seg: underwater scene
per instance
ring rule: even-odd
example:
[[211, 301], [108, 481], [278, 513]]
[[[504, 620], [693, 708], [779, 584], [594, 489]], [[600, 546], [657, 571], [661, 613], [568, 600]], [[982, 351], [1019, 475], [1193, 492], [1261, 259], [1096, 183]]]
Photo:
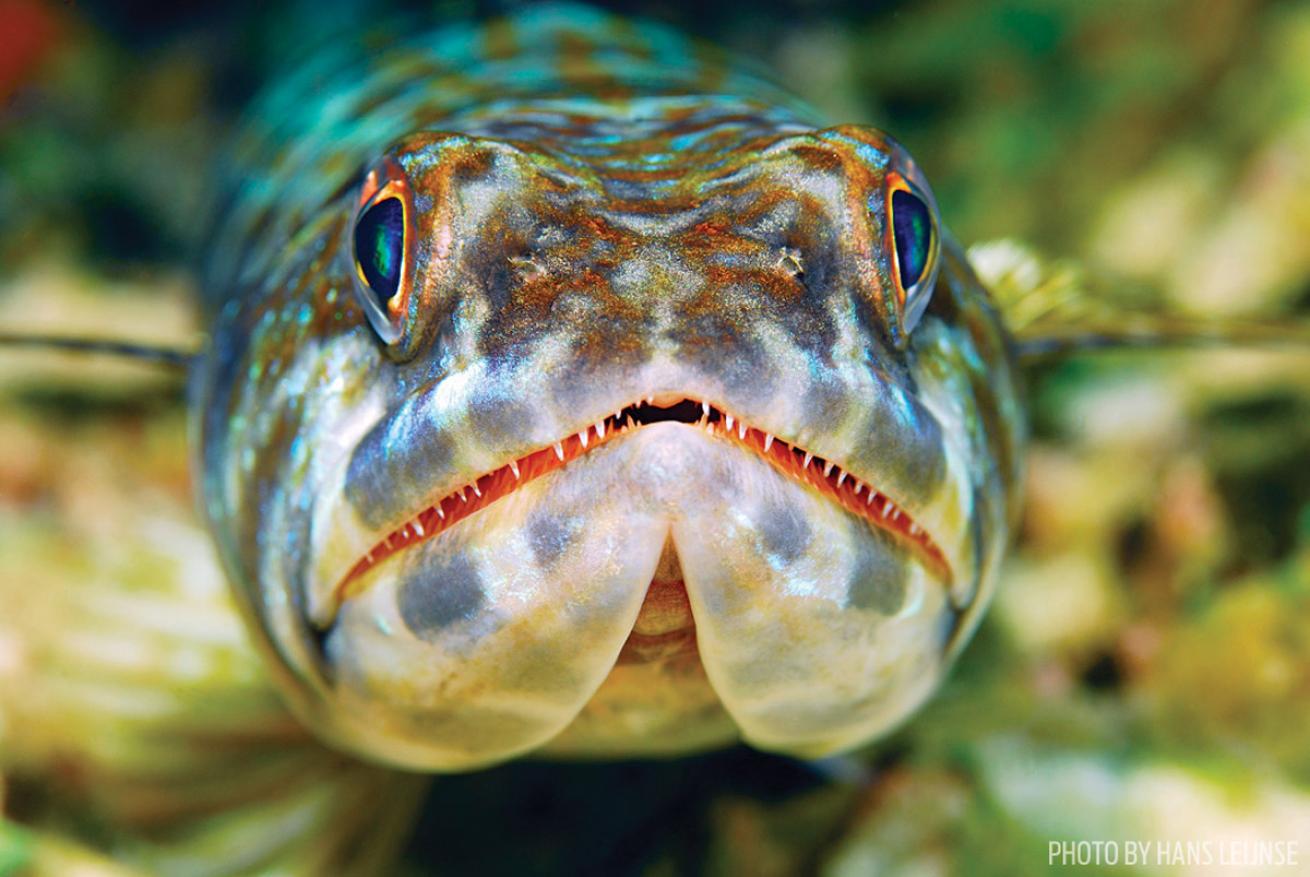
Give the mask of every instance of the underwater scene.
[[[367, 633], [330, 628], [290, 646], [277, 608], [300, 600], [231, 587], [234, 539], [258, 543], [261, 575], [287, 550], [262, 528], [201, 497], [245, 476], [264, 478], [264, 462], [210, 471], [196, 444], [215, 429], [196, 407], [220, 381], [177, 366], [220, 334], [210, 277], [236, 275], [238, 249], [214, 229], [228, 186], [278, 204], [277, 184], [309, 192], [316, 167], [232, 172], [252, 115], [278, 133], [310, 112], [257, 97], [291, 70], [316, 89], [311, 59], [346, 44], [366, 58], [447, 24], [454, 55], [512, 57], [532, 46], [474, 24], [543, 7], [513, 2], [180, 3], [0, 1], [0, 877], [12, 875], [805, 875], [1310, 875], [1310, 3], [1303, 0], [868, 0], [700, 3], [640, 0], [550, 11], [587, 27], [602, 7], [636, 46], [651, 21], [718, 48], [831, 121], [889, 133], [851, 149], [885, 151], [922, 223], [886, 222], [888, 241], [915, 234], [923, 249], [885, 261], [900, 296], [886, 348], [894, 357], [951, 316], [904, 279], [969, 271], [929, 229], [948, 228], [1018, 339], [1017, 364], [966, 356], [976, 392], [1013, 386], [1020, 411], [997, 407], [1018, 438], [1015, 467], [964, 455], [1011, 504], [976, 527], [996, 536], [994, 594], [953, 615], [940, 685], [858, 740], [773, 744], [769, 726], [718, 713], [704, 732], [685, 719], [689, 745], [610, 745], [602, 718], [545, 748], [496, 744], [499, 725], [473, 731], [494, 755], [444, 762], [417, 746], [387, 754], [400, 721], [363, 701], [315, 700], [336, 681], [304, 683], [305, 666], [342, 659]], [[447, 496], [372, 547], [332, 594], [343, 604], [383, 592], [372, 583], [402, 543], [471, 532], [510, 488], [489, 477], [470, 481], [471, 513]], [[360, 262], [362, 227], [384, 249], [434, 197], [365, 224], [412, 154], [348, 179], [354, 210], [355, 290], [396, 292], [419, 268]], [[672, 398], [628, 404], [588, 442], [587, 431], [507, 465], [544, 480], [643, 440], [619, 430], [679, 430]], [[813, 514], [805, 533], [868, 507], [895, 523], [903, 514], [872, 485], [855, 498], [797, 438], [785, 464], [845, 503]], [[688, 576], [677, 609], [632, 601], [626, 621], [690, 609], [715, 689], [729, 673], [710, 594]], [[449, 614], [475, 618], [489, 597], [413, 598], [398, 611], [431, 650]], [[364, 302], [346, 309], [361, 338], [401, 362], [411, 335]], [[16, 341], [36, 337], [111, 339], [166, 350], [164, 358], [62, 351]], [[885, 556], [957, 560], [957, 542], [933, 543], [907, 515]], [[520, 276], [591, 274], [554, 252], [510, 258]], [[780, 249], [787, 280], [837, 271], [800, 244]], [[702, 403], [683, 421], [734, 442], [732, 413]], [[739, 441], [765, 462], [791, 438], [749, 432], [742, 414]], [[290, 484], [261, 485], [258, 501], [309, 504]], [[532, 638], [522, 677], [547, 671], [553, 655]], [[416, 466], [391, 446], [368, 461], [409, 472]], [[812, 664], [852, 654], [834, 631]], [[840, 555], [845, 542], [815, 536], [804, 551]], [[1148, 326], [1132, 344], [1098, 344], [1124, 328]], [[655, 543], [648, 567], [679, 568]], [[1057, 325], [1057, 342], [1022, 346]]]

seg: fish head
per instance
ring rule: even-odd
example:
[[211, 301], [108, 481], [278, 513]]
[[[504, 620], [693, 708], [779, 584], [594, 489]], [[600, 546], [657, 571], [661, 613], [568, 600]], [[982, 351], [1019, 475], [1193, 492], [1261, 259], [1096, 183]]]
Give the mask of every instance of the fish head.
[[470, 119], [459, 131], [423, 131], [392, 145], [292, 243], [255, 293], [221, 314], [202, 391], [206, 507], [245, 608], [299, 714], [328, 739], [378, 760], [431, 771], [472, 769], [536, 749], [565, 754], [670, 754], [743, 739], [764, 750], [803, 756], [829, 755], [875, 739], [913, 712], [935, 688], [987, 603], [1013, 514], [1022, 425], [1008, 340], [982, 288], [940, 220], [929, 184], [906, 150], [882, 132], [859, 126], [747, 131], [659, 150], [642, 143]]

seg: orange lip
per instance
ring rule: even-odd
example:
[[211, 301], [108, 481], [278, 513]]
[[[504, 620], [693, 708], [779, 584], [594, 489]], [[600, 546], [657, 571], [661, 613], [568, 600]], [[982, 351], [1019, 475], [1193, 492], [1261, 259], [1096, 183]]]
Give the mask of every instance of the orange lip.
[[744, 447], [792, 479], [807, 484], [853, 514], [910, 545], [948, 584], [951, 578], [950, 564], [932, 537], [886, 495], [850, 475], [834, 463], [782, 441], [705, 402], [687, 399], [669, 405], [635, 404], [545, 448], [536, 450], [472, 481], [419, 512], [372, 547], [344, 576], [334, 590], [339, 602], [354, 596], [362, 590], [361, 577], [388, 557], [431, 538], [526, 483], [562, 467], [574, 459], [633, 430], [655, 422], [672, 421], [687, 423]]

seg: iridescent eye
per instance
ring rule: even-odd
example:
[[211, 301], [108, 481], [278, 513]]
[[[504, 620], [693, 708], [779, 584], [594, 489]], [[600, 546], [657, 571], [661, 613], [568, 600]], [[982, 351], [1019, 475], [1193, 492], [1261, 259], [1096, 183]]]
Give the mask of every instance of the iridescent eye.
[[892, 196], [892, 221], [897, 262], [901, 286], [908, 291], [916, 284], [925, 273], [932, 251], [934, 230], [928, 206], [917, 196], [906, 190], [895, 190]]
[[399, 286], [405, 247], [404, 207], [399, 197], [385, 197], [367, 208], [357, 220], [354, 232], [354, 243], [356, 266], [363, 280], [376, 296], [378, 305], [385, 309], [388, 301], [395, 295]]

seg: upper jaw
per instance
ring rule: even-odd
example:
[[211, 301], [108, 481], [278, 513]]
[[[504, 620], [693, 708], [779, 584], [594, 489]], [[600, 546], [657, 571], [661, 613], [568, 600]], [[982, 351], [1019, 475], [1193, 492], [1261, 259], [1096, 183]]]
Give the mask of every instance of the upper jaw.
[[[471, 429], [470, 411], [477, 408], [479, 380], [471, 378], [424, 388], [374, 428], [389, 437], [414, 435], [420, 424], [446, 424], [448, 443], [457, 449], [443, 465], [432, 466], [428, 489], [419, 500], [362, 512], [348, 497], [351, 477], [360, 478], [360, 469], [345, 458], [317, 493], [311, 539], [315, 561], [304, 591], [311, 621], [325, 629], [364, 572], [414, 544], [430, 539], [514, 489], [533, 459], [545, 463], [532, 477], [554, 470], [606, 443], [621, 440], [631, 428], [624, 423], [634, 410], [669, 414], [753, 452], [850, 511], [907, 539], [961, 604], [973, 575], [963, 523], [969, 512], [964, 460], [954, 459], [946, 443], [916, 449], [918, 453], [937, 456], [948, 473], [933, 496], [901, 494], [865, 462], [870, 455], [853, 452], [859, 439], [847, 425], [807, 423], [802, 404], [756, 404], [741, 398], [739, 409], [720, 395], [679, 388], [673, 380], [653, 380], [647, 393], [617, 387], [582, 417], [549, 416], [538, 410], [529, 436], [488, 435]], [[402, 456], [406, 448], [386, 448]]]

